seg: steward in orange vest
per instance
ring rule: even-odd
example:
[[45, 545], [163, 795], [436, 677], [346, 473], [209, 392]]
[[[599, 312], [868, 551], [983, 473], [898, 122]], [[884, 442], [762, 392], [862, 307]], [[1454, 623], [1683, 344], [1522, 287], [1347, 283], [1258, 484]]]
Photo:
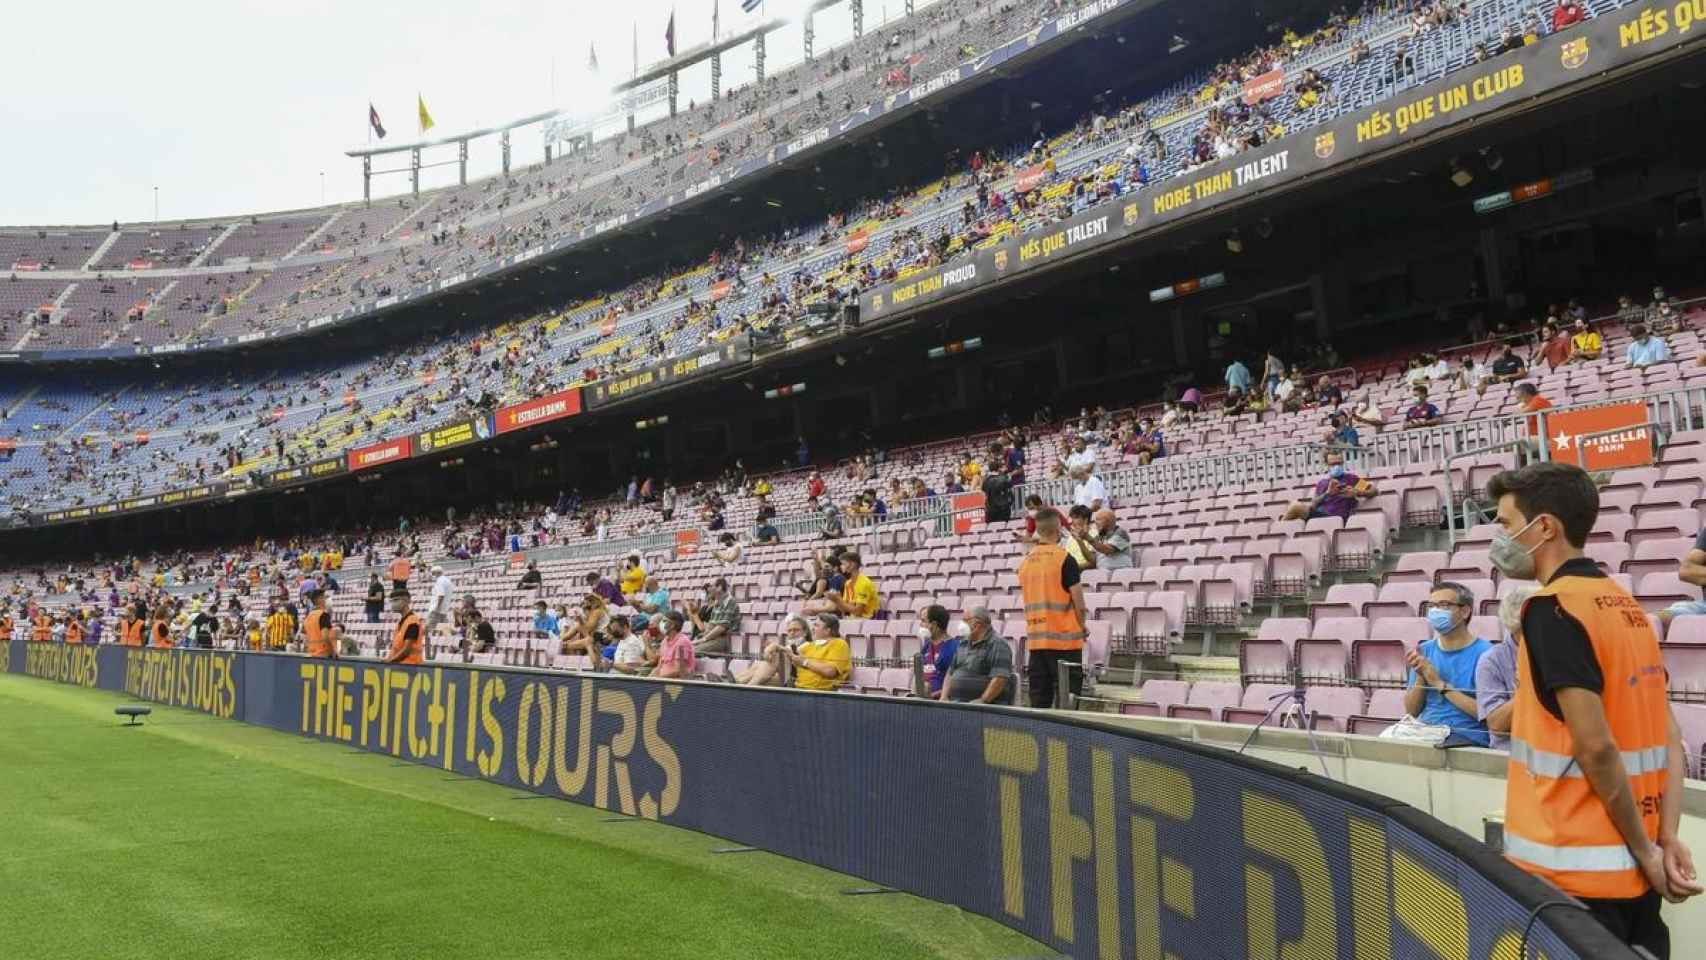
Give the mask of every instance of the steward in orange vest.
[[[1026, 645], [1029, 651], [1028, 682], [1032, 707], [1052, 707], [1055, 702], [1059, 663], [1080, 664], [1086, 635], [1084, 598], [1078, 563], [1060, 546], [1061, 524], [1059, 512], [1046, 506], [1037, 515], [1036, 544], [1020, 564], [1018, 575], [1026, 621]], [[1074, 669], [1070, 676], [1071, 693], [1075, 696], [1081, 691], [1082, 671]]]
[[1582, 553], [1598, 513], [1598, 492], [1591, 478], [1578, 467], [1560, 463], [1540, 463], [1499, 474], [1488, 484], [1500, 525], [1489, 558], [1507, 577], [1537, 580], [1544, 585], [1524, 605], [1507, 777], [1505, 854], [1518, 866], [1581, 900], [1615, 938], [1664, 958], [1670, 956], [1668, 931], [1659, 913], [1663, 898], [1678, 902], [1701, 892], [1688, 847], [1678, 838], [1684, 760], [1680, 736], [1668, 704], [1665, 667], [1653, 629], [1640, 604]]
[[131, 608], [127, 606], [124, 611], [120, 626], [121, 640], [122, 645], [137, 647], [143, 646], [143, 624], [141, 619], [135, 616]]
[[50, 642], [52, 631], [52, 621], [45, 611], [38, 609], [32, 619], [32, 641], [42, 643]]
[[306, 638], [306, 654], [310, 657], [328, 658], [335, 657], [336, 653], [332, 641], [332, 616], [325, 607], [325, 596], [322, 590], [314, 590], [309, 595], [312, 606], [304, 622], [304, 631]]
[[151, 628], [151, 644], [156, 647], [169, 648], [176, 646], [171, 637], [167, 618], [164, 610], [157, 613]]
[[76, 613], [68, 613], [64, 634], [64, 642], [68, 644], [81, 644], [83, 640], [83, 629], [81, 621]]
[[393, 610], [400, 615], [400, 620], [395, 629], [391, 645], [384, 659], [386, 663], [421, 664], [424, 660], [423, 653], [425, 628], [420, 618], [410, 607], [410, 597], [408, 591], [398, 590], [392, 593]]

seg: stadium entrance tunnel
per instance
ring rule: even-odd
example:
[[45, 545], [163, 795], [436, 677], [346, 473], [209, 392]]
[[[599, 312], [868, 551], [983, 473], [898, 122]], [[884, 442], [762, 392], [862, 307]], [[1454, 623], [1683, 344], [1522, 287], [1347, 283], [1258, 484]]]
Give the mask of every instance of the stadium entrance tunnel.
[[197, 710], [722, 837], [989, 916], [1068, 956], [1080, 958], [1383, 957], [1514, 958], [1527, 930], [1530, 948], [1549, 958], [1634, 958], [1583, 913], [1537, 909], [1557, 895], [1468, 837], [1404, 804], [1260, 760], [1061, 713], [512, 669], [390, 665], [241, 652], [7, 643], [5, 670]]

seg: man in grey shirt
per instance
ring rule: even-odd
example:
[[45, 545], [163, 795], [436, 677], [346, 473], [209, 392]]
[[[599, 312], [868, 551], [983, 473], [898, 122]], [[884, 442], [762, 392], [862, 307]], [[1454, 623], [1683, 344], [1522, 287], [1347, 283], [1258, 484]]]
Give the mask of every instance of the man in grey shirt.
[[1092, 515], [1093, 528], [1087, 544], [1097, 555], [1096, 567], [1101, 570], [1130, 569], [1135, 566], [1130, 534], [1119, 526], [1113, 510], [1103, 507]]
[[1517, 682], [1517, 651], [1522, 638], [1521, 616], [1524, 604], [1536, 591], [1536, 586], [1524, 585], [1511, 590], [1500, 602], [1499, 617], [1507, 635], [1505, 642], [1493, 645], [1475, 666], [1477, 718], [1488, 726], [1490, 748], [1509, 752], [1512, 703]]
[[968, 611], [964, 618], [970, 633], [959, 646], [952, 666], [941, 687], [939, 698], [948, 701], [1011, 704], [1015, 702], [1017, 680], [1013, 667], [1012, 647], [994, 631], [989, 611], [981, 606]]

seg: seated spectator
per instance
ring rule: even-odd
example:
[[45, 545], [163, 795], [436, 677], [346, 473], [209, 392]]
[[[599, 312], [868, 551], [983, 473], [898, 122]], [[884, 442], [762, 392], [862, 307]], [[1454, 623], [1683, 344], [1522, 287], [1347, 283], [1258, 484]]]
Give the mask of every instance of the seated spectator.
[[1093, 513], [1089, 508], [1081, 505], [1074, 505], [1067, 513], [1059, 545], [1074, 559], [1081, 571], [1096, 568], [1099, 555], [1089, 544], [1091, 520]]
[[542, 583], [542, 577], [537, 567], [537, 562], [529, 561], [526, 570], [517, 585], [516, 589], [521, 590], [538, 588]]
[[822, 520], [820, 529], [821, 535], [824, 539], [834, 539], [844, 536], [844, 530], [839, 511], [832, 501], [824, 499], [821, 509]]
[[647, 616], [657, 616], [670, 609], [670, 593], [661, 583], [656, 576], [648, 575], [645, 581], [643, 591], [628, 599], [629, 605]]
[[657, 654], [657, 663], [651, 674], [654, 678], [665, 679], [690, 677], [695, 673], [697, 666], [695, 646], [690, 637], [681, 631], [685, 620], [680, 612], [672, 610], [664, 614], [661, 620], [662, 637]]
[[1323, 374], [1317, 379], [1315, 387], [1315, 398], [1318, 405], [1325, 407], [1336, 408], [1344, 404], [1344, 397], [1342, 389], [1327, 376]]
[[1517, 683], [1517, 656], [1522, 640], [1521, 616], [1524, 604], [1537, 592], [1537, 586], [1523, 585], [1512, 590], [1499, 603], [1499, 620], [1507, 635], [1502, 643], [1493, 644], [1477, 665], [1475, 675], [1477, 718], [1487, 726], [1490, 748], [1508, 751], [1514, 695]]
[[776, 544], [781, 542], [778, 530], [770, 520], [767, 519], [757, 525], [755, 532], [756, 542], [762, 545]]
[[868, 619], [874, 617], [880, 608], [880, 596], [877, 586], [871, 578], [861, 572], [862, 560], [858, 553], [848, 550], [841, 555], [841, 571], [843, 575], [843, 586], [840, 594], [828, 593], [813, 601], [807, 603], [805, 608], [808, 613], [830, 613], [856, 619]]
[[1652, 336], [1644, 326], [1637, 324], [1630, 329], [1632, 339], [1626, 349], [1626, 364], [1632, 367], [1643, 368], [1655, 364], [1669, 361], [1671, 357], [1668, 345], [1664, 339]]
[[806, 600], [819, 599], [827, 594], [839, 594], [844, 580], [841, 570], [841, 556], [846, 550], [845, 545], [836, 545], [827, 551], [815, 550], [812, 557], [813, 567], [812, 575], [808, 580], [797, 581], [794, 585]]
[[938, 698], [944, 681], [955, 657], [960, 639], [959, 634], [950, 632], [948, 610], [937, 603], [925, 608], [920, 619], [917, 634], [921, 644], [919, 659], [922, 674], [928, 696]]
[[[1697, 586], [1706, 587], [1706, 528], [1702, 528], [1697, 535], [1693, 546], [1680, 561], [1678, 578], [1684, 582]], [[1659, 619], [1668, 627], [1675, 617], [1689, 615], [1706, 615], [1706, 600], [1677, 601], [1658, 613]]]
[[1362, 398], [1353, 408], [1350, 415], [1352, 425], [1372, 427], [1377, 434], [1386, 423], [1386, 418], [1376, 399], [1371, 395], [1365, 394]]
[[807, 641], [810, 629], [805, 619], [797, 614], [786, 617], [781, 638], [768, 644], [763, 650], [761, 658], [746, 667], [731, 674], [731, 678], [736, 684], [757, 686], [768, 685], [786, 685], [792, 664], [789, 654], [797, 651], [801, 645]]
[[1651, 314], [1650, 322], [1650, 329], [1653, 334], [1663, 335], [1676, 332], [1683, 326], [1681, 313], [1668, 300], [1659, 304]]
[[819, 613], [811, 618], [811, 639], [797, 648], [785, 648], [788, 661], [795, 674], [795, 688], [825, 691], [833, 690], [847, 682], [851, 672], [851, 651], [847, 642], [839, 636], [839, 618], [832, 613]]
[[[1518, 412], [1532, 414], [1542, 410], [1550, 409], [1553, 405], [1549, 399], [1539, 394], [1537, 386], [1532, 382], [1525, 381], [1514, 388], [1512, 394], [1517, 404]], [[1539, 456], [1539, 443], [1543, 441], [1539, 416], [1530, 416], [1528, 422], [1528, 435], [1527, 448], [1530, 456]]]
[[1043, 502], [1040, 496], [1036, 494], [1029, 494], [1024, 498], [1025, 516], [1025, 525], [1022, 531], [1016, 532], [1015, 539], [1022, 543], [1031, 543], [1035, 541], [1036, 523], [1036, 515], [1043, 507]]
[[726, 564], [735, 564], [739, 562], [743, 553], [743, 548], [734, 534], [725, 532], [719, 539], [719, 547], [711, 553], [715, 558]]
[[1165, 439], [1161, 429], [1155, 423], [1152, 417], [1144, 417], [1140, 430], [1133, 438], [1133, 448], [1140, 465], [1147, 465], [1154, 459], [1166, 457]]
[[1619, 295], [1618, 302], [1617, 318], [1621, 323], [1632, 324], [1640, 321], [1648, 314], [1644, 308], [1634, 303], [1633, 299], [1627, 295]]
[[1017, 684], [1011, 645], [994, 631], [989, 610], [976, 607], [967, 612], [965, 619], [968, 632], [958, 645], [954, 659], [937, 697], [946, 701], [1014, 704]]
[[1581, 22], [1585, 17], [1585, 12], [1578, 0], [1557, 0], [1556, 5], [1552, 13], [1552, 31], [1556, 33]]
[[607, 645], [602, 652], [604, 658], [616, 672], [633, 675], [644, 674], [657, 661], [657, 653], [650, 644], [644, 630], [636, 627], [627, 617], [616, 615], [610, 618], [606, 632]]
[[1570, 344], [1569, 362], [1583, 362], [1599, 359], [1603, 350], [1603, 342], [1600, 334], [1584, 320], [1578, 320], [1574, 323]]
[[1532, 368], [1544, 360], [1547, 364], [1549, 369], [1554, 370], [1570, 360], [1572, 353], [1571, 338], [1553, 324], [1547, 323], [1541, 326], [1538, 336], [1539, 345], [1534, 356], [1527, 365]]
[[1095, 555], [1095, 566], [1102, 570], [1132, 569], [1135, 565], [1130, 534], [1119, 526], [1115, 512], [1110, 509], [1104, 508], [1092, 514], [1086, 544]]
[[475, 653], [490, 653], [496, 649], [496, 639], [495, 632], [490, 622], [486, 620], [482, 613], [476, 610], [469, 617], [469, 643]]
[[1249, 411], [1249, 400], [1246, 392], [1236, 387], [1228, 388], [1222, 402], [1222, 413], [1227, 416], [1237, 416]]
[[1495, 382], [1513, 382], [1523, 379], [1527, 374], [1527, 366], [1515, 352], [1513, 346], [1507, 342], [1501, 354], [1491, 365], [1491, 374], [1490, 381]]
[[704, 603], [688, 602], [688, 616], [692, 619], [695, 653], [729, 652], [732, 639], [739, 634], [742, 614], [726, 579], [719, 578], [706, 586]]
[[1492, 376], [1490, 368], [1485, 365], [1478, 365], [1472, 357], [1466, 356], [1462, 359], [1461, 367], [1457, 375], [1457, 384], [1460, 388], [1474, 391], [1478, 395], [1484, 395], [1486, 387]]
[[605, 632], [610, 616], [606, 601], [597, 594], [589, 594], [582, 600], [581, 619], [570, 627], [560, 629], [561, 637], [560, 652], [565, 655], [581, 654], [589, 657], [595, 670], [602, 668], [602, 650], [605, 645]]
[[1409, 668], [1405, 701], [1406, 712], [1423, 723], [1449, 727], [1455, 735], [1482, 747], [1490, 744], [1486, 725], [1477, 718], [1476, 667], [1492, 645], [1486, 640], [1472, 636], [1468, 628], [1474, 607], [1474, 595], [1460, 584], [1446, 581], [1437, 584], [1426, 605], [1428, 623], [1436, 636], [1405, 655]]
[[585, 576], [584, 581], [590, 592], [600, 597], [607, 604], [619, 606], [625, 602], [624, 596], [614, 583], [596, 572], [590, 572]]
[[1406, 410], [1404, 429], [1424, 428], [1438, 425], [1442, 420], [1442, 416], [1437, 407], [1428, 400], [1429, 392], [1425, 386], [1416, 386], [1414, 393], [1415, 402]]
[[1373, 484], [1348, 471], [1342, 463], [1334, 463], [1329, 467], [1328, 475], [1315, 483], [1313, 499], [1295, 501], [1285, 512], [1283, 519], [1290, 520], [1335, 517], [1346, 520], [1355, 512], [1358, 502], [1373, 496], [1378, 492]]
[[1068, 474], [1081, 467], [1087, 471], [1093, 470], [1097, 459], [1097, 451], [1089, 445], [1085, 437], [1081, 434], [1073, 437], [1071, 452], [1061, 460], [1061, 465]]
[[1328, 444], [1341, 446], [1356, 447], [1360, 445], [1360, 436], [1349, 415], [1336, 411], [1328, 415], [1327, 428], [1323, 435], [1323, 440]]
[[1073, 503], [1093, 511], [1109, 505], [1107, 491], [1102, 481], [1094, 475], [1091, 467], [1075, 468], [1071, 475], [1074, 483], [1073, 496]]
[[[630, 554], [623, 563], [620, 576], [620, 593], [623, 598], [639, 593], [643, 588], [646, 578], [646, 572], [642, 566], [640, 558], [637, 554]], [[624, 599], [613, 599], [609, 602], [615, 605], [622, 605]]]

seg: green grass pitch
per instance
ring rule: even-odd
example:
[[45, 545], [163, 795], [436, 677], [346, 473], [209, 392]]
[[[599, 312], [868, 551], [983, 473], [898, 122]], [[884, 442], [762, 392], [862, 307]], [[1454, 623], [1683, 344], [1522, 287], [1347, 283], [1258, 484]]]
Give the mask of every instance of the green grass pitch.
[[126, 700], [114, 694], [0, 674], [0, 952], [12, 960], [156, 958], [317, 958], [630, 958], [860, 958], [1009, 958], [1047, 954], [1037, 943], [982, 917], [905, 895], [845, 896], [839, 892], [865, 883], [766, 853], [712, 854], [723, 840], [651, 822], [607, 823], [607, 812], [552, 799], [526, 799], [514, 789], [192, 712], [156, 706], [144, 727], [124, 728], [111, 709]]

